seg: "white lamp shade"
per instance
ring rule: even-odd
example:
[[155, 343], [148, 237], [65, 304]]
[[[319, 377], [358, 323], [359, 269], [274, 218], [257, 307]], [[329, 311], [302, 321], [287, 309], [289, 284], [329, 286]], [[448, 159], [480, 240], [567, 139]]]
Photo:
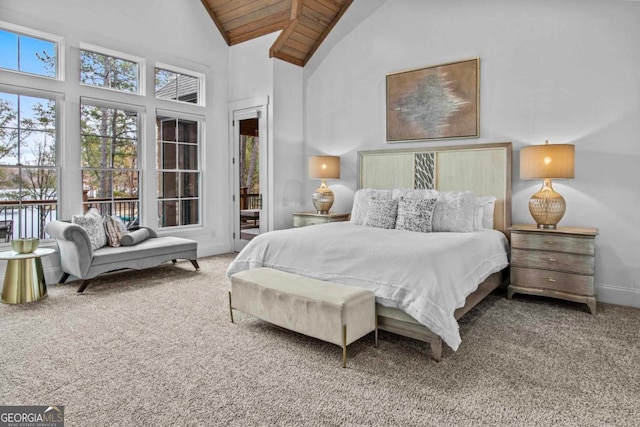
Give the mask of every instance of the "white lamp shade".
[[546, 144], [542, 145], [535, 145], [523, 147], [520, 152], [520, 179], [570, 178], [574, 178], [575, 172], [575, 163], [574, 158], [575, 146], [572, 144]]
[[340, 156], [313, 156], [309, 158], [309, 178], [314, 179], [340, 179]]

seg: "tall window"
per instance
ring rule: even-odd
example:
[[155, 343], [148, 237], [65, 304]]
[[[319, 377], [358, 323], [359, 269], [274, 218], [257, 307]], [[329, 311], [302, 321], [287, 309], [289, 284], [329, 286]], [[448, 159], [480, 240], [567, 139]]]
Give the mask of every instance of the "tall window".
[[60, 56], [62, 40], [58, 37], [33, 30], [6, 23], [0, 21], [0, 68], [39, 76], [62, 79], [61, 54]]
[[57, 206], [56, 142], [57, 114], [57, 100], [48, 98], [0, 92], [0, 242], [7, 242], [14, 238], [25, 237], [33, 237], [44, 238], [44, 225], [51, 220], [56, 218]]
[[155, 90], [156, 98], [190, 103], [200, 105], [204, 105], [204, 76], [198, 73], [164, 65], [155, 69]]
[[118, 215], [130, 226], [137, 225], [140, 205], [139, 190], [138, 148], [140, 121], [138, 112], [120, 108], [83, 102], [81, 106], [82, 174], [85, 209], [96, 207], [103, 214]]
[[158, 140], [157, 154], [158, 182], [158, 197], [159, 227], [170, 227], [200, 224], [201, 175], [200, 166], [200, 138], [202, 125], [199, 121], [168, 116], [159, 113], [156, 121]]
[[126, 54], [115, 52], [84, 44], [81, 44], [80, 59], [80, 82], [83, 84], [105, 88], [130, 93], [140, 94], [144, 93], [142, 82], [144, 60]]

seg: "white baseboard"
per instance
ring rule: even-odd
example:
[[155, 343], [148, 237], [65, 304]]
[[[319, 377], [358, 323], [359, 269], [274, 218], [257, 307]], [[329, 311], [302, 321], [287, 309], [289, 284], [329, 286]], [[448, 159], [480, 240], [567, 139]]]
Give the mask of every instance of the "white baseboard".
[[596, 288], [596, 293], [597, 301], [600, 302], [626, 306], [635, 307], [640, 308], [640, 289], [632, 289], [609, 285], [598, 285]]

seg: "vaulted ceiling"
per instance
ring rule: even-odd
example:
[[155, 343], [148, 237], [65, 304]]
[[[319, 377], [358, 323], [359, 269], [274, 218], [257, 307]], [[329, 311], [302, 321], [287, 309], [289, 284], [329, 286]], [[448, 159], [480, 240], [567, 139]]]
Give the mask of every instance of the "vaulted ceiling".
[[353, 0], [201, 0], [228, 45], [233, 45], [277, 31], [282, 31], [270, 49], [269, 55], [299, 66], [305, 65], [350, 5]]

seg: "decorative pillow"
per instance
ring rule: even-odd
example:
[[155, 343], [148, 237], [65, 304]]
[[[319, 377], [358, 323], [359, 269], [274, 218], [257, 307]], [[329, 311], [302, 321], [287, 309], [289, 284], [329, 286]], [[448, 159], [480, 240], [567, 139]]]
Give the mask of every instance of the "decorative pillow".
[[130, 233], [129, 232], [129, 230], [128, 230], [126, 225], [120, 216], [116, 215], [112, 215], [111, 218], [113, 219], [120, 230], [122, 235]]
[[131, 232], [127, 234], [122, 237], [121, 242], [122, 246], [132, 246], [137, 244], [149, 238], [149, 233], [147, 229], [143, 228]]
[[388, 229], [392, 229], [395, 228], [398, 205], [398, 199], [370, 199], [368, 205], [367, 213], [363, 224], [364, 226]]
[[494, 229], [494, 211], [495, 207], [496, 197], [492, 196], [483, 196], [476, 198], [476, 202], [480, 202], [483, 206], [483, 210], [482, 227], [486, 229]]
[[116, 216], [111, 216], [105, 215], [103, 218], [103, 223], [107, 240], [109, 246], [113, 247], [117, 247], [121, 246], [121, 241], [122, 237], [126, 234], [120, 226], [115, 218], [120, 218]]
[[378, 190], [369, 188], [367, 189], [361, 189], [357, 191], [354, 196], [354, 201], [350, 219], [350, 222], [357, 225], [363, 225], [367, 212], [369, 200], [373, 198], [376, 199], [391, 199], [392, 194], [391, 190]]
[[393, 189], [392, 192], [392, 198], [398, 198], [396, 199], [406, 198], [425, 199], [436, 198], [439, 193], [438, 190], [432, 189]]
[[73, 215], [71, 222], [80, 226], [87, 231], [93, 250], [98, 249], [107, 244], [107, 239], [101, 216], [97, 209], [93, 208], [88, 211], [86, 215]]
[[432, 231], [432, 218], [437, 198], [422, 199], [412, 198], [401, 198], [398, 203], [398, 211], [396, 221], [395, 228], [399, 230], [405, 230], [428, 233]]
[[432, 222], [432, 231], [437, 232], [469, 232], [473, 231], [473, 220], [475, 201], [475, 196], [473, 192], [467, 191], [463, 192], [440, 192], [434, 211]]

